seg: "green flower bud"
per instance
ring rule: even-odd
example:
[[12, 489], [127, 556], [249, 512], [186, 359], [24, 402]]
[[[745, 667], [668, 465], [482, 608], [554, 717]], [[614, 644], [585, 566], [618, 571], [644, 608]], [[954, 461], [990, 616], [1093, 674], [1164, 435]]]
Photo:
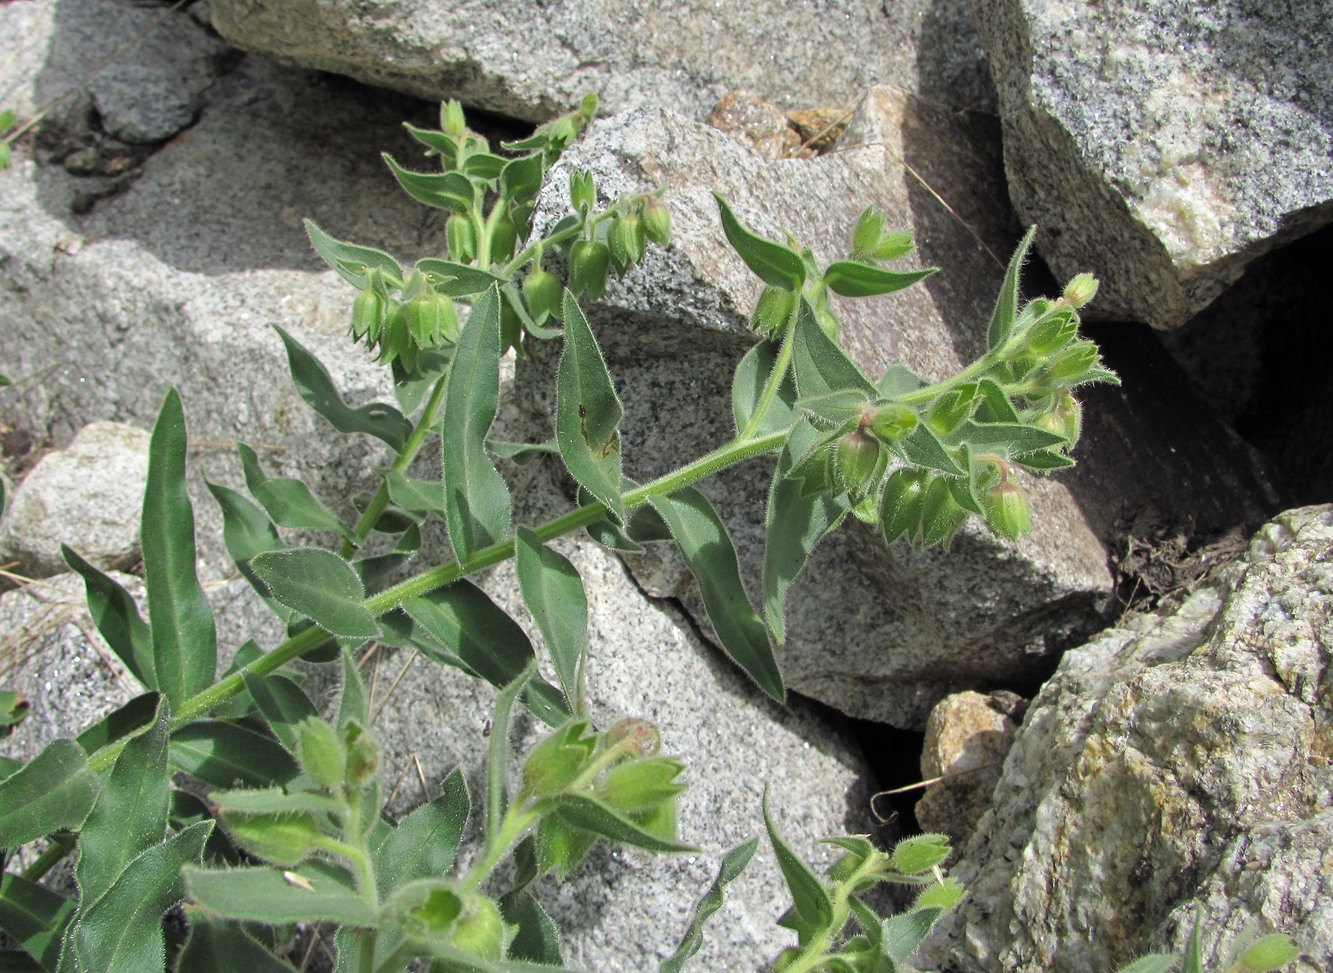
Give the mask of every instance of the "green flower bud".
[[451, 100], [441, 104], [440, 121], [441, 129], [444, 133], [456, 141], [462, 137], [466, 130], [466, 125], [464, 113], [461, 104], [456, 100]]
[[947, 547], [958, 530], [966, 520], [967, 512], [955, 499], [946, 477], [938, 477], [933, 479], [927, 488], [921, 515], [921, 537], [923, 545], [929, 547], [940, 542]]
[[887, 454], [876, 440], [859, 427], [838, 439], [835, 454], [835, 476], [840, 486], [855, 500], [873, 492], [873, 488], [887, 461]]
[[597, 739], [590, 731], [587, 721], [576, 720], [567, 723], [553, 732], [532, 749], [524, 763], [522, 771], [524, 786], [538, 796], [549, 796], [562, 792], [581, 772], [596, 749]]
[[1099, 282], [1094, 276], [1088, 273], [1081, 273], [1072, 279], [1066, 286], [1063, 293], [1064, 300], [1076, 308], [1081, 308], [1091, 301], [1098, 290]]
[[684, 766], [678, 759], [658, 757], [625, 761], [613, 766], [597, 785], [596, 794], [605, 803], [626, 814], [632, 814], [650, 811], [673, 799], [687, 788], [676, 780], [684, 772]]
[[1078, 341], [1061, 353], [1049, 363], [1045, 371], [1045, 379], [1050, 386], [1060, 388], [1078, 384], [1088, 372], [1097, 366], [1099, 359], [1096, 345], [1088, 341]]
[[503, 261], [511, 259], [514, 253], [517, 242], [517, 229], [514, 222], [506, 217], [498, 220], [491, 231], [491, 257], [493, 261]]
[[587, 295], [590, 300], [595, 301], [599, 300], [605, 292], [610, 256], [608, 246], [592, 240], [577, 240], [571, 248], [569, 261], [570, 271], [570, 288], [577, 298]]
[[464, 214], [455, 214], [450, 216], [446, 223], [446, 238], [450, 259], [459, 263], [470, 263], [476, 258], [476, 239], [475, 230], [470, 217]]
[[750, 314], [750, 327], [761, 334], [770, 335], [777, 335], [781, 334], [796, 307], [796, 291], [784, 291], [781, 287], [765, 287], [759, 294], [759, 300], [755, 301], [754, 309]]
[[955, 878], [947, 876], [942, 883], [938, 883], [927, 886], [917, 898], [913, 906], [915, 910], [930, 908], [939, 908], [948, 910], [961, 901], [965, 891], [963, 885]]
[[415, 360], [415, 351], [408, 325], [408, 304], [397, 303], [393, 309], [385, 318], [378, 345], [379, 349], [378, 361], [383, 365], [410, 356]]
[[639, 718], [625, 718], [612, 725], [603, 735], [603, 745], [608, 748], [624, 743], [628, 744], [628, 749], [637, 757], [652, 756], [660, 750], [660, 734], [656, 726], [649, 721]]
[[905, 467], [894, 471], [888, 478], [881, 498], [880, 519], [886, 543], [891, 543], [900, 536], [906, 535], [910, 541], [919, 529], [926, 491], [930, 478], [927, 472], [917, 468]]
[[1077, 338], [1077, 318], [1070, 312], [1066, 310], [1053, 312], [1037, 322], [1030, 328], [1025, 336], [1025, 342], [1029, 351], [1036, 356], [1044, 356], [1054, 353], [1067, 346]]
[[499, 961], [502, 957], [510, 936], [497, 905], [493, 900], [481, 895], [468, 896], [462, 913], [455, 922], [451, 940], [454, 947], [470, 955], [489, 961]]
[[1022, 489], [1003, 475], [1000, 482], [982, 494], [981, 501], [987, 525], [995, 535], [1014, 541], [1021, 535], [1030, 534], [1030, 517], [1028, 504]]
[[859, 217], [853, 229], [850, 259], [857, 261], [865, 261], [874, 255], [882, 237], [885, 218], [884, 214], [872, 208], [867, 208]]
[[1036, 427], [1063, 437], [1071, 445], [1078, 440], [1081, 429], [1081, 407], [1070, 391], [1062, 390], [1057, 392], [1050, 408], [1033, 419], [1032, 424]]
[[911, 837], [898, 842], [890, 856], [890, 862], [896, 870], [905, 875], [913, 875], [929, 871], [942, 863], [948, 858], [952, 851], [948, 837], [942, 834], [932, 834], [928, 833]]
[[608, 241], [611, 263], [618, 276], [623, 276], [631, 267], [642, 259], [646, 250], [646, 233], [642, 218], [634, 213], [627, 213], [615, 219], [608, 235]]
[[883, 235], [873, 254], [877, 260], [884, 261], [895, 259], [910, 252], [914, 246], [910, 232], [902, 231]]
[[569, 190], [571, 205], [575, 212], [584, 217], [593, 209], [596, 203], [595, 181], [591, 172], [584, 170], [576, 170], [570, 172], [569, 183]]
[[385, 300], [370, 287], [359, 293], [354, 301], [351, 318], [351, 330], [354, 340], [358, 341], [363, 337], [367, 338], [368, 345], [373, 346], [378, 339], [384, 318]]
[[660, 246], [667, 246], [670, 238], [671, 224], [670, 212], [666, 206], [659, 201], [654, 200], [645, 207], [642, 216], [645, 233], [648, 239]]
[[562, 318], [561, 304], [563, 288], [559, 279], [554, 275], [538, 267], [531, 270], [523, 281], [522, 290], [529, 312], [537, 324], [543, 324], [549, 317]]
[[1246, 948], [1239, 958], [1238, 966], [1247, 973], [1271, 973], [1284, 967], [1298, 959], [1301, 953], [1288, 936], [1281, 934], [1271, 934], [1260, 938]]
[[976, 400], [977, 387], [969, 383], [942, 394], [932, 404], [926, 416], [926, 421], [933, 431], [941, 436], [947, 436], [953, 432], [967, 419], [971, 416]]
[[869, 426], [871, 434], [884, 443], [894, 443], [908, 435], [917, 427], [919, 420], [914, 410], [900, 404], [890, 403], [877, 408], [871, 417]]
[[297, 749], [298, 760], [302, 769], [318, 787], [328, 790], [334, 790], [342, 784], [346, 766], [346, 751], [335, 730], [323, 720], [312, 716], [298, 724]]
[[407, 320], [408, 330], [417, 348], [433, 347], [443, 342], [456, 343], [459, 335], [459, 328], [456, 313], [450, 298], [428, 290], [421, 293], [407, 304]]

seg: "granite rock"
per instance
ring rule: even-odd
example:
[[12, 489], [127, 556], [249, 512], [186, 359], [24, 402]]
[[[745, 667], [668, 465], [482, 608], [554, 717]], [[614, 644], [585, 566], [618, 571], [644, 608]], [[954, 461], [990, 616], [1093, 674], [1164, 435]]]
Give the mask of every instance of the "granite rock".
[[66, 449], [49, 452], [30, 470], [13, 497], [0, 524], [0, 556], [19, 560], [21, 573], [38, 579], [68, 570], [59, 548], [66, 543], [92, 564], [104, 570], [125, 570], [138, 559], [140, 510], [147, 479], [149, 433], [135, 426], [101, 422], [84, 427]]
[[1010, 192], [1020, 217], [1041, 227], [1037, 246], [1058, 275], [1069, 276], [1088, 266], [1098, 267], [1103, 284], [1093, 313], [1104, 317], [1143, 321], [1163, 330], [1177, 327], [1216, 298], [1256, 256], [1333, 220], [1333, 65], [1324, 53], [1333, 42], [1333, 30], [1324, 0], [1299, 0], [1278, 6], [1232, 0], [1203, 4], [1164, 0], [1119, 0], [1110, 4], [1073, 0], [981, 0], [972, 7], [998, 91]]
[[1297, 508], [1276, 518], [1255, 534], [1244, 559], [1223, 580], [1199, 590], [1173, 612], [1135, 617], [1064, 657], [1055, 675], [1034, 699], [1006, 762], [989, 811], [954, 871], [969, 893], [928, 940], [917, 960], [942, 970], [1029, 973], [1115, 968], [1139, 953], [1184, 947], [1198, 902], [1202, 906], [1206, 966], [1247, 926], [1290, 934], [1305, 955], [1291, 970], [1312, 973], [1333, 963], [1333, 875], [1327, 851], [1333, 838], [1332, 694], [1333, 507]]

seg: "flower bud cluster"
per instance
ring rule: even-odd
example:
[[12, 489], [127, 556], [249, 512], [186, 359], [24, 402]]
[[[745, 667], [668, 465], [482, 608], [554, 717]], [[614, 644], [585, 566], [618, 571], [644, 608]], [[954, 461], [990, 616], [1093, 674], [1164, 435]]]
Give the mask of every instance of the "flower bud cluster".
[[377, 272], [371, 271], [370, 284], [359, 293], [353, 304], [350, 330], [354, 341], [365, 340], [369, 349], [378, 351], [377, 361], [384, 364], [399, 363], [410, 372], [421, 350], [456, 344], [459, 336], [458, 316], [452, 299], [434, 290], [426, 276], [416, 272], [410, 275], [401, 299], [389, 297], [387, 286]]
[[666, 246], [670, 241], [671, 219], [669, 209], [653, 195], [642, 195], [617, 202], [608, 213], [596, 214], [596, 188], [592, 173], [577, 170], [570, 175], [569, 198], [571, 206], [583, 224], [579, 238], [569, 248], [569, 288], [576, 298], [587, 297], [596, 302], [605, 292], [608, 274], [612, 270], [621, 278], [645, 257], [648, 243]]

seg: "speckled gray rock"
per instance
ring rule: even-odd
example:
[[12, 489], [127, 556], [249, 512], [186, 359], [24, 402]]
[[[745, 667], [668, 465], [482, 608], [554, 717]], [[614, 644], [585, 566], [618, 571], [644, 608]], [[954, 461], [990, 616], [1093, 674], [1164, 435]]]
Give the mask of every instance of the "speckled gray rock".
[[61, 544], [68, 544], [91, 563], [107, 571], [130, 568], [138, 558], [140, 513], [147, 476], [149, 434], [144, 429], [123, 424], [99, 422], [85, 426], [66, 449], [46, 454], [21, 482], [0, 524], [0, 555], [17, 559], [27, 577], [41, 578], [69, 570], [60, 553]]
[[456, 97], [471, 105], [518, 118], [539, 119], [574, 105], [592, 90], [614, 111], [648, 103], [702, 118], [725, 91], [744, 87], [784, 108], [853, 103], [871, 83], [894, 83], [955, 107], [988, 107], [994, 104], [975, 32], [967, 22], [963, 2], [889, 4], [860, 0], [831, 0], [817, 4], [768, 4], [759, 11], [750, 2], [678, 0], [665, 3], [547, 3], [535, 0], [441, 4], [427, 0], [390, 0], [371, 7], [349, 0], [213, 0], [213, 22], [221, 33], [237, 46], [428, 98]]
[[999, 95], [1011, 194], [1022, 219], [1040, 224], [1039, 249], [1058, 274], [1068, 276], [1089, 265], [1101, 269], [1102, 287], [1093, 313], [1175, 328], [1218, 296], [1251, 259], [1333, 219], [1333, 64], [1326, 55], [1333, 38], [1327, 2], [1314, 0], [1267, 6], [1233, 0], [1202, 4], [1165, 0], [1120, 0], [1108, 4], [1075, 0], [979, 0], [972, 17], [984, 41]]
[[1333, 648], [1333, 506], [1288, 511], [1262, 529], [1224, 583], [1198, 591], [1172, 615], [1139, 617], [1066, 655], [1029, 710], [994, 793], [994, 805], [955, 871], [969, 892], [917, 958], [948, 972], [1058, 973], [1113, 968], [1140, 952], [1184, 945], [1198, 900], [1204, 909], [1205, 964], [1249, 923], [1290, 934], [1306, 955], [1291, 970], [1315, 973], [1333, 965], [1333, 872], [1327, 855], [1333, 840], [1332, 696]]
[[99, 73], [91, 83], [93, 102], [106, 133], [127, 142], [148, 143], [166, 140], [188, 126], [193, 119], [195, 109], [193, 93], [189, 89], [187, 79], [171, 71], [135, 65], [115, 65]]
[[[848, 230], [868, 202], [884, 209], [893, 225], [911, 227], [920, 248], [912, 263], [944, 268], [927, 282], [881, 299], [842, 302], [844, 342], [867, 373], [877, 376], [900, 359], [930, 378], [942, 378], [984, 351], [985, 331], [1008, 252], [1014, 243], [993, 145], [986, 133], [889, 88], [876, 88], [859, 108], [837, 152], [814, 160], [766, 160], [713, 130], [668, 113], [645, 109], [604, 121], [560, 165], [591, 169], [606, 197], [664, 186], [673, 215], [673, 248], [656, 250], [589, 313], [613, 373], [626, 391], [622, 444], [627, 473], [642, 481], [664, 474], [684, 457], [702, 455], [734, 434], [729, 403], [733, 365], [753, 341], [744, 324], [760, 285], [724, 242], [711, 189], [729, 198], [741, 220], [776, 239], [787, 230], [827, 261], [846, 251]], [[1211, 506], [1215, 495], [1236, 520], [1254, 514], [1254, 486], [1238, 482], [1235, 491], [1200, 489], [1204, 482], [1231, 482], [1248, 464], [1203, 413], [1188, 436], [1160, 426], [1158, 411], [1136, 412], [1118, 390], [1088, 398], [1086, 443], [1079, 447], [1079, 493], [1067, 490], [1068, 476], [1026, 480], [1034, 501], [1034, 536], [1015, 545], [1001, 542], [973, 524], [948, 552], [885, 547], [873, 532], [853, 524], [824, 542], [789, 597], [789, 639], [780, 656], [790, 686], [855, 716], [920, 727], [935, 701], [957, 688], [987, 688], [1033, 675], [1060, 650], [1100, 628], [1099, 612], [1111, 588], [1102, 541], [1116, 546], [1116, 522], [1155, 503], [1178, 515]], [[756, 592], [768, 470], [754, 463], [701, 486], [723, 513]], [[632, 564], [640, 581], [659, 594], [684, 597], [700, 619], [694, 588], [676, 564], [639, 559]], [[519, 383], [543, 410], [546, 376], [523, 381]], [[558, 175], [546, 204], [549, 219], [565, 204]], [[949, 202], [956, 218], [907, 171], [907, 165]], [[1190, 439], [1205, 435], [1213, 445], [1201, 451]], [[1124, 443], [1145, 445], [1127, 457]]]

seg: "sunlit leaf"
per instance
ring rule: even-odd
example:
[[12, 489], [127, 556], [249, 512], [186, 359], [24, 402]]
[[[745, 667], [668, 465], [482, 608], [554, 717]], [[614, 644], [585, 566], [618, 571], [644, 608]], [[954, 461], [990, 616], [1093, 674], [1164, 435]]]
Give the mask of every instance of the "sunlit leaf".
[[557, 376], [556, 432], [562, 458], [574, 479], [600, 502], [606, 505], [617, 523], [624, 523], [625, 513], [620, 491], [621, 465], [619, 425], [623, 410], [596, 340], [576, 300], [567, 290], [564, 295], [565, 339]]

